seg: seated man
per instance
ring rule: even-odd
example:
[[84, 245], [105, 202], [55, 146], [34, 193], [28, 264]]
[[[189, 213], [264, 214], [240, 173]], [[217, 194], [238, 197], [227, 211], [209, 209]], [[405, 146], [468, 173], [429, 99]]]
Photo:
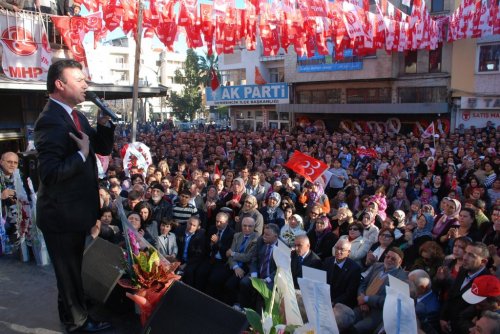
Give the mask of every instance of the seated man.
[[382, 322], [383, 306], [385, 301], [386, 293], [386, 288], [389, 284], [389, 280], [388, 276], [390, 275], [406, 282], [408, 282], [407, 274], [401, 267], [404, 256], [402, 251], [398, 248], [392, 247], [387, 253], [383, 263], [375, 263], [372, 270], [361, 283], [359, 288], [357, 297], [358, 305], [354, 310], [357, 322], [353, 326], [357, 333], [372, 333]]
[[349, 258], [351, 247], [351, 243], [346, 239], [341, 239], [333, 249], [334, 253], [334, 257], [330, 257], [325, 260], [323, 268], [327, 271], [327, 282], [330, 286], [330, 290], [332, 306], [338, 303], [344, 304], [352, 308], [354, 308], [357, 304], [356, 297], [361, 278], [361, 269], [356, 262]]
[[206, 256], [206, 252], [205, 231], [200, 228], [200, 221], [198, 217], [190, 217], [185, 225], [176, 230], [177, 238], [178, 252], [177, 259], [181, 262], [180, 271], [182, 274], [182, 280], [187, 284], [199, 289], [202, 283], [196, 281], [198, 271]]
[[433, 331], [439, 331], [439, 321], [440, 303], [437, 295], [432, 290], [431, 278], [427, 272], [421, 269], [416, 269], [409, 273], [408, 279], [412, 283], [411, 287], [415, 289], [415, 295], [413, 296], [416, 300], [415, 310], [419, 321], [425, 332], [431, 332], [431, 330], [425, 330], [425, 328], [431, 327]]
[[302, 278], [302, 266], [305, 266], [317, 269], [321, 269], [322, 265], [321, 259], [311, 250], [309, 239], [306, 235], [297, 235], [294, 242], [295, 246], [295, 250], [291, 251], [291, 270], [295, 289], [299, 289], [297, 278]]
[[249, 273], [249, 265], [254, 255], [255, 249], [259, 236], [258, 232], [254, 232], [256, 223], [254, 219], [250, 217], [245, 217], [242, 221], [241, 226], [242, 232], [234, 234], [231, 247], [226, 253], [228, 260], [228, 267], [232, 270], [232, 274], [228, 278], [225, 283], [225, 292], [224, 301], [229, 305], [233, 305], [237, 298], [238, 289], [241, 279], [245, 277], [245, 275]]
[[201, 281], [205, 279], [207, 280], [206, 292], [211, 296], [218, 299], [222, 299], [222, 292], [225, 282], [231, 273], [227, 265], [228, 258], [227, 258], [226, 254], [232, 243], [234, 234], [234, 230], [228, 226], [229, 220], [229, 215], [224, 212], [219, 212], [216, 216], [216, 225], [210, 227], [207, 235], [210, 238], [208, 247], [209, 249], [209, 258], [205, 260], [205, 263], [202, 270], [200, 270], [201, 277], [198, 279]]
[[239, 304], [242, 307], [255, 307], [255, 291], [252, 285], [250, 277], [263, 279], [268, 287], [272, 289], [277, 267], [273, 257], [273, 252], [274, 248], [277, 244], [280, 229], [277, 224], [269, 223], [264, 228], [263, 234], [259, 239], [256, 246], [256, 250], [250, 264], [250, 274], [245, 277], [240, 281]]
[[487, 311], [476, 321], [475, 326], [471, 327], [469, 331], [470, 334], [496, 334], [500, 333], [500, 314], [491, 311]]
[[463, 333], [468, 334], [470, 329], [474, 324], [475, 319], [480, 318], [481, 314], [486, 311], [490, 311], [498, 313], [500, 312], [500, 280], [496, 277], [492, 275], [482, 275], [474, 279], [471, 288], [464, 292], [462, 298], [466, 301], [468, 305], [457, 317], [455, 329], [455, 332], [459, 334]]

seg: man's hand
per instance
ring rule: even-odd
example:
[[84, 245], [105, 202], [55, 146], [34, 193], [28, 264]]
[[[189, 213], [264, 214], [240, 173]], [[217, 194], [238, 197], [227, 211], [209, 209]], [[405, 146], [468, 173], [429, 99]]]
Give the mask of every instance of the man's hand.
[[90, 233], [91, 237], [94, 239], [96, 239], [98, 236], [100, 232], [101, 225], [101, 221], [99, 220], [97, 220], [95, 225], [91, 228]]
[[359, 307], [362, 312], [365, 313], [369, 312], [369, 306], [366, 304], [362, 304], [364, 305], [360, 305]]
[[6, 189], [2, 191], [1, 195], [1, 199], [4, 200], [8, 199], [9, 198], [13, 198], [16, 194], [15, 190], [11, 189]]
[[233, 255], [233, 251], [230, 249], [229, 248], [226, 252], [226, 257], [228, 257], [228, 258], [232, 256]]
[[358, 304], [360, 306], [367, 303], [365, 301], [365, 296], [364, 294], [360, 294], [357, 298]]
[[99, 118], [97, 119], [97, 123], [103, 126], [108, 126], [109, 122], [110, 122], [111, 118], [110, 116], [104, 115], [101, 114]]
[[86, 159], [89, 153], [89, 146], [90, 144], [88, 135], [83, 132], [80, 131], [80, 134], [81, 138], [79, 138], [72, 133], [69, 133], [70, 137], [75, 141], [80, 151], [84, 154], [84, 155]]
[[217, 234], [213, 234], [210, 239], [211, 243], [213, 244], [217, 243], [219, 238], [218, 238]]
[[245, 274], [244, 270], [238, 267], [234, 269], [235, 274], [239, 279], [243, 278]]

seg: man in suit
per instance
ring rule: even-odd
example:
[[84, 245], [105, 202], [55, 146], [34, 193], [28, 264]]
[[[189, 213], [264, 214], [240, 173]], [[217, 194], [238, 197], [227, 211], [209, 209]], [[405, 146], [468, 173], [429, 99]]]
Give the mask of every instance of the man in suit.
[[393, 247], [387, 253], [383, 263], [375, 263], [372, 267], [371, 271], [361, 283], [358, 290], [358, 295], [357, 299], [358, 305], [354, 310], [356, 318], [356, 322], [353, 326], [357, 333], [372, 333], [382, 322], [383, 306], [385, 301], [386, 293], [386, 288], [389, 284], [389, 275], [390, 275], [406, 282], [408, 282], [407, 274], [401, 267], [404, 256], [402, 251], [399, 248]]
[[234, 234], [231, 246], [226, 253], [229, 269], [233, 271], [225, 283], [225, 294], [224, 301], [229, 305], [233, 305], [236, 300], [240, 281], [249, 271], [249, 264], [254, 254], [257, 241], [259, 234], [253, 230], [255, 230], [256, 221], [250, 217], [244, 217], [241, 223], [242, 232]]
[[432, 290], [432, 282], [428, 273], [421, 269], [416, 269], [409, 273], [408, 278], [411, 283], [410, 287], [414, 290], [414, 295], [411, 296], [416, 300], [415, 311], [422, 328], [426, 333], [429, 332], [439, 331], [439, 314], [441, 307], [438, 297]]
[[326, 259], [324, 263], [324, 268], [327, 272], [327, 282], [330, 286], [330, 290], [332, 306], [338, 303], [344, 304], [352, 308], [357, 304], [356, 297], [361, 278], [361, 268], [356, 262], [349, 258], [351, 247], [351, 243], [346, 239], [341, 239], [333, 249], [333, 256]]
[[180, 270], [183, 282], [198, 289], [199, 289], [203, 286], [203, 282], [199, 280], [200, 278], [198, 271], [206, 257], [206, 244], [205, 231], [199, 227], [201, 227], [201, 223], [199, 218], [195, 216], [191, 216], [185, 225], [180, 227], [177, 231], [178, 259], [181, 263]]
[[256, 249], [251, 261], [249, 269], [250, 275], [245, 276], [240, 282], [239, 303], [242, 307], [251, 307], [255, 306], [255, 293], [250, 278], [259, 278], [263, 280], [271, 290], [272, 288], [277, 268], [273, 258], [273, 251], [275, 246], [276, 248], [280, 229], [277, 224], [270, 223], [265, 226], [262, 235], [257, 242]]
[[458, 273], [456, 278], [448, 293], [448, 298], [441, 311], [440, 322], [441, 331], [444, 333], [451, 333], [458, 332], [458, 329], [454, 328], [456, 325], [457, 316], [469, 305], [463, 300], [462, 295], [464, 292], [470, 288], [474, 279], [479, 276], [488, 274], [486, 267], [488, 261], [489, 253], [487, 246], [480, 242], [476, 242], [467, 246], [463, 258], [463, 263], [462, 267]]
[[295, 289], [299, 289], [298, 281], [297, 278], [302, 278], [302, 267], [305, 266], [317, 269], [321, 269], [322, 265], [321, 259], [311, 250], [309, 239], [306, 235], [297, 235], [294, 242], [295, 248], [291, 253], [291, 271]]
[[73, 109], [76, 105], [84, 101], [88, 86], [80, 64], [72, 60], [62, 60], [50, 65], [47, 78], [47, 87], [50, 98], [35, 124], [35, 146], [38, 152], [39, 173], [40, 181], [37, 206], [37, 224], [43, 232], [47, 247], [56, 275], [59, 294], [58, 301], [60, 319], [69, 331], [81, 331], [94, 332], [110, 327], [109, 323], [95, 321], [90, 318], [85, 304], [81, 273], [84, 246], [86, 236], [99, 217], [99, 206], [98, 179], [95, 154], [107, 155], [111, 154], [114, 137], [114, 125], [110, 124], [109, 117], [102, 117], [98, 119], [97, 129], [93, 129], [84, 115]]
[[205, 260], [204, 269], [200, 270], [201, 275], [200, 280], [205, 279], [207, 284], [207, 288], [206, 293], [217, 299], [222, 299], [222, 292], [225, 282], [231, 273], [227, 265], [227, 251], [229, 250], [233, 240], [234, 230], [228, 226], [229, 220], [229, 215], [224, 212], [219, 212], [216, 216], [216, 225], [210, 228], [207, 235], [210, 238], [208, 247], [209, 249], [209, 259]]

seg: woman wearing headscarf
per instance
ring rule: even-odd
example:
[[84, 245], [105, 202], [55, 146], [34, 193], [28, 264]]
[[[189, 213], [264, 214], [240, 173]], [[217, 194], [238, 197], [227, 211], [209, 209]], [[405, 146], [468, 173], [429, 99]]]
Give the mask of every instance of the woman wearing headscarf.
[[322, 261], [328, 257], [332, 257], [332, 248], [337, 243], [338, 237], [332, 232], [332, 228], [329, 221], [328, 217], [324, 216], [314, 219], [314, 229], [309, 231], [307, 235], [310, 241], [311, 249], [316, 254], [320, 257]]
[[430, 214], [426, 213], [421, 213], [417, 219], [416, 227], [415, 227], [412, 232], [409, 228], [405, 233], [405, 238], [407, 242], [400, 248], [404, 248], [404, 263], [410, 265], [414, 263], [419, 254], [418, 254], [420, 246], [427, 241], [433, 240], [432, 231], [434, 223], [434, 218]]
[[264, 219], [262, 215], [258, 209], [258, 203], [256, 197], [252, 195], [248, 195], [245, 200], [244, 205], [241, 209], [238, 216], [235, 217], [235, 232], [242, 232], [241, 224], [242, 220], [247, 217], [252, 217], [255, 221], [255, 227], [254, 231], [261, 235], [263, 231]]
[[281, 228], [280, 235], [280, 239], [291, 248], [294, 247], [295, 236], [306, 234], [306, 233], [303, 227], [303, 220], [301, 216], [297, 214], [293, 214], [290, 219], [288, 224], [286, 224]]
[[284, 217], [284, 213], [279, 206], [281, 201], [281, 197], [278, 193], [274, 192], [269, 195], [267, 202], [267, 206], [263, 207], [260, 211], [262, 215], [264, 220], [264, 224], [272, 223], [277, 224], [281, 229], [284, 225], [285, 221]]
[[237, 178], [233, 179], [232, 186], [232, 191], [230, 192], [220, 200], [218, 201], [217, 206], [219, 210], [224, 207], [230, 208], [233, 213], [233, 217], [237, 216], [244, 205], [245, 200], [248, 195], [246, 194], [245, 189], [245, 184], [242, 178]]
[[434, 226], [432, 230], [432, 234], [435, 239], [442, 247], [446, 247], [449, 238], [448, 235], [450, 228], [458, 228], [459, 226], [458, 217], [461, 210], [461, 204], [458, 200], [454, 199], [447, 198], [443, 198], [443, 212], [437, 216], [434, 221]]

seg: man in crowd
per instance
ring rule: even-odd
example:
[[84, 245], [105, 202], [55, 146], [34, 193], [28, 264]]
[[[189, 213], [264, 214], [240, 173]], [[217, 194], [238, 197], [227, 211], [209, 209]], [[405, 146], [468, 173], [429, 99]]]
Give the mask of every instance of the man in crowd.
[[154, 183], [150, 186], [151, 192], [151, 198], [149, 202], [152, 208], [153, 219], [160, 223], [165, 219], [170, 220], [172, 217], [172, 206], [169, 202], [164, 199], [165, 191], [163, 186], [159, 183]]
[[274, 247], [276, 247], [279, 234], [279, 228], [276, 224], [270, 223], [265, 226], [263, 233], [256, 245], [256, 250], [250, 264], [250, 275], [248, 275], [240, 281], [239, 304], [242, 307], [251, 307], [255, 306], [255, 293], [250, 278], [259, 278], [263, 280], [271, 290], [272, 288], [277, 268], [273, 258], [273, 253]]
[[228, 278], [225, 283], [225, 300], [227, 304], [232, 305], [235, 303], [240, 282], [249, 271], [249, 265], [254, 255], [255, 249], [259, 235], [255, 230], [255, 220], [250, 217], [245, 217], [242, 221], [241, 226], [242, 232], [234, 234], [231, 248], [227, 250], [226, 255], [228, 259], [228, 267], [232, 270], [232, 274]]
[[201, 223], [198, 217], [193, 216], [188, 219], [186, 223], [176, 230], [178, 250], [177, 258], [181, 263], [180, 270], [183, 282], [198, 289], [203, 288], [203, 279], [199, 273], [199, 270], [206, 257], [206, 244], [205, 231], [201, 227]]
[[[18, 241], [17, 228], [17, 215], [16, 194], [14, 182], [14, 173], [19, 164], [19, 156], [13, 152], [6, 152], [1, 156], [0, 165], [0, 187], [2, 204], [1, 213], [5, 220], [5, 230], [8, 240], [4, 240], [4, 244], [11, 243], [9, 244], [14, 244]], [[0, 253], [6, 252], [3, 248]]]
[[311, 251], [311, 247], [309, 239], [307, 235], [297, 235], [294, 242], [295, 248], [291, 253], [291, 271], [295, 289], [299, 289], [298, 278], [302, 278], [302, 270], [303, 266], [319, 269], [322, 267], [322, 262], [318, 255]]
[[333, 253], [333, 257], [330, 257], [325, 260], [323, 267], [327, 274], [327, 282], [330, 286], [330, 291], [332, 306], [338, 303], [344, 304], [352, 308], [357, 304], [356, 296], [361, 278], [361, 269], [357, 263], [351, 259], [349, 257], [351, 250], [351, 243], [347, 239], [342, 239], [337, 242], [336, 246], [332, 249]]
[[390, 275], [408, 283], [407, 273], [401, 267], [404, 256], [402, 251], [399, 248], [393, 247], [387, 252], [383, 263], [375, 263], [372, 267], [371, 271], [361, 283], [359, 287], [357, 299], [358, 305], [354, 310], [357, 322], [353, 326], [357, 333], [369, 333], [374, 331], [382, 322], [382, 315], [386, 294], [386, 288], [389, 284], [389, 275]]
[[178, 198], [178, 200], [174, 205], [172, 211], [172, 217], [177, 223], [181, 225], [185, 225], [189, 218], [198, 215], [198, 212], [195, 206], [190, 203], [189, 202], [191, 195], [190, 191], [186, 189], [180, 191]]
[[408, 277], [410, 283], [410, 287], [414, 292], [413, 296], [416, 300], [415, 311], [422, 328], [429, 328], [426, 332], [439, 331], [439, 314], [441, 306], [437, 295], [432, 290], [432, 282], [428, 273], [421, 269], [416, 269], [409, 273]]

